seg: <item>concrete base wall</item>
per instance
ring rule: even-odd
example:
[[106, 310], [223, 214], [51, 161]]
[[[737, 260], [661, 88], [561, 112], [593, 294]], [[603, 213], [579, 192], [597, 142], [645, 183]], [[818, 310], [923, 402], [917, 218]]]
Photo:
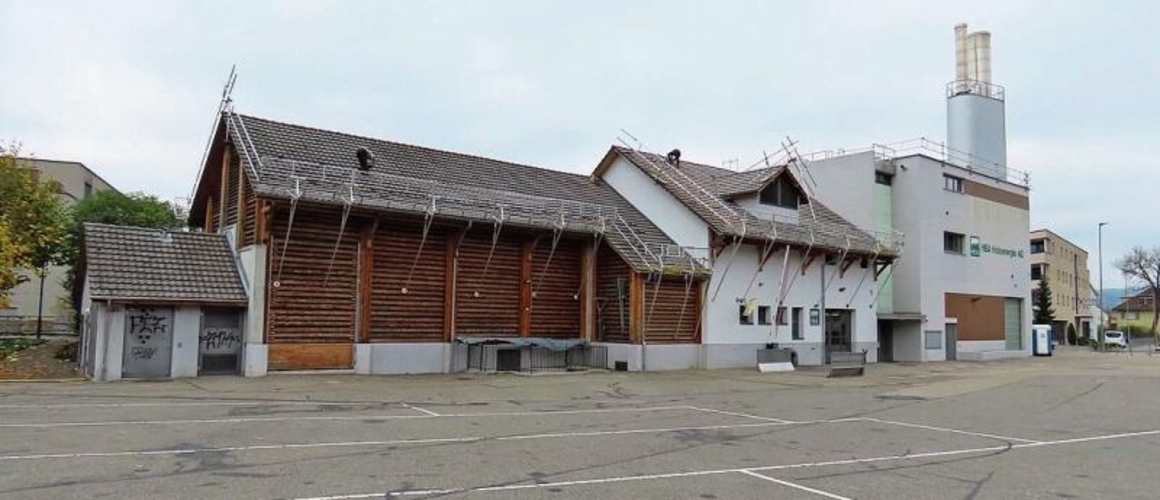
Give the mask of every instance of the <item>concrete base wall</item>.
[[970, 352], [997, 351], [1006, 351], [1006, 342], [1003, 340], [998, 340], [996, 341], [959, 341], [956, 343], [957, 349], [959, 354]]
[[242, 374], [247, 377], [258, 377], [267, 375], [268, 357], [268, 344], [246, 344], [242, 353], [243, 357], [242, 363], [243, 367]]
[[607, 369], [614, 370], [618, 361], [627, 363], [627, 371], [641, 371], [642, 364], [641, 353], [641, 346], [632, 344], [614, 343], [602, 343], [598, 342], [592, 344], [598, 346], [603, 346], [607, 348]]
[[999, 350], [995, 351], [967, 351], [958, 353], [958, 360], [963, 361], [987, 361], [1005, 359], [1019, 359], [1028, 357], [1027, 353], [1023, 351], [1016, 351]]
[[663, 371], [697, 369], [700, 365], [700, 345], [694, 344], [674, 344], [672, 345], [651, 345], [642, 347], [642, 365], [645, 370], [652, 371]]
[[452, 370], [453, 345], [448, 343], [382, 343], [380, 344], [357, 344], [355, 354], [355, 372], [369, 374], [447, 373]]

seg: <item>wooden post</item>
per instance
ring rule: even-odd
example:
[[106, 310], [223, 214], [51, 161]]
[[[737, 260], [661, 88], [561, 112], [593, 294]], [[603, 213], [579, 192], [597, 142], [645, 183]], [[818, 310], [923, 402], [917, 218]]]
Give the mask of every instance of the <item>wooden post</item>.
[[523, 242], [521, 247], [520, 266], [520, 314], [518, 326], [518, 332], [521, 337], [526, 337], [530, 336], [531, 330], [531, 310], [533, 302], [532, 292], [533, 260], [534, 249], [536, 242], [535, 240], [528, 240]]
[[223, 152], [220, 176], [220, 184], [219, 189], [220, 193], [219, 222], [219, 227], [223, 228], [228, 226], [227, 215], [226, 209], [227, 205], [226, 201], [228, 194], [228, 181], [229, 177], [228, 173], [230, 161], [231, 150], [228, 143], [223, 148]]
[[374, 249], [373, 242], [378, 223], [378, 218], [369, 224], [364, 224], [360, 232], [358, 276], [358, 321], [357, 342], [366, 343], [370, 341], [370, 328], [372, 308], [373, 275]]
[[642, 275], [633, 270], [630, 274], [629, 308], [629, 328], [630, 344], [639, 344], [642, 338], [643, 318], [643, 302], [644, 298], [642, 294], [644, 289]]
[[446, 236], [447, 240], [445, 263], [444, 315], [444, 328], [443, 341], [449, 343], [454, 342], [456, 335], [455, 319], [457, 284], [457, 261], [459, 244], [462, 236], [467, 231], [466, 227], [458, 232], [448, 232]]
[[596, 276], [596, 256], [597, 249], [594, 241], [587, 241], [582, 249], [580, 270], [581, 276], [581, 285], [579, 293], [580, 307], [580, 337], [585, 340], [592, 341], [596, 340], [595, 335], [595, 316], [594, 295]]
[[205, 218], [204, 229], [206, 233], [213, 233], [215, 230], [213, 219], [214, 207], [214, 199], [211, 195], [207, 198], [207, 202], [205, 212]]
[[694, 343], [699, 344], [702, 342], [702, 332], [704, 324], [702, 316], [703, 298], [703, 293], [699, 290], [703, 287], [708, 287], [710, 281], [706, 279], [707, 280], [702, 280], [693, 287], [693, 290], [696, 291], [696, 296], [694, 299], [694, 310], [696, 314], [694, 321], [695, 328], [694, 337]]
[[243, 168], [238, 168], [238, 186], [236, 195], [237, 203], [237, 219], [235, 227], [235, 238], [236, 248], [240, 249], [244, 245], [245, 225], [245, 215], [246, 207], [244, 202], [245, 200], [246, 178]]
[[260, 198], [257, 202], [257, 212], [255, 218], [255, 238], [257, 244], [269, 244], [269, 219], [272, 209], [270, 203]]

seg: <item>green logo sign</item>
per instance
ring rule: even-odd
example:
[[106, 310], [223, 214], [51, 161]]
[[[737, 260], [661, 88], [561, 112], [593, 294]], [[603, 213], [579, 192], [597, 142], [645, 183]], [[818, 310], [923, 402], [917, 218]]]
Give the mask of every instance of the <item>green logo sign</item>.
[[981, 242], [979, 237], [975, 236], [970, 236], [970, 255], [974, 257], [980, 257], [980, 250]]

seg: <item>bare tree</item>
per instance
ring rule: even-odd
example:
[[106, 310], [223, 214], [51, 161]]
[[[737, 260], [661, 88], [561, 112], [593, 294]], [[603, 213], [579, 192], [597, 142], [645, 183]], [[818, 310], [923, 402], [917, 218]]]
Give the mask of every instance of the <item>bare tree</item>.
[[1160, 304], [1160, 247], [1156, 247], [1149, 250], [1136, 246], [1127, 254], [1114, 263], [1126, 276], [1140, 280], [1146, 285], [1145, 293], [1150, 293], [1152, 297], [1151, 303], [1152, 313], [1152, 324], [1150, 330], [1153, 336], [1157, 337], [1157, 309]]

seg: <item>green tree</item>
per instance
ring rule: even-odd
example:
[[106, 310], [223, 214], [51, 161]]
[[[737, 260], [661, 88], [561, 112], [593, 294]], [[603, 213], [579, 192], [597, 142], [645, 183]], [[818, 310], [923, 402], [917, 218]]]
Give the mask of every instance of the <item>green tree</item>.
[[1152, 314], [1150, 333], [1160, 341], [1160, 333], [1157, 329], [1158, 321], [1158, 314], [1160, 307], [1160, 247], [1155, 247], [1151, 249], [1146, 249], [1136, 246], [1114, 264], [1128, 277], [1145, 283], [1146, 289], [1144, 293], [1150, 293], [1152, 300], [1151, 310]]
[[7, 264], [0, 278], [0, 294], [5, 296], [5, 302], [12, 288], [28, 278], [20, 276], [10, 277], [20, 273], [19, 269], [27, 269], [42, 282], [50, 266], [62, 263], [67, 244], [68, 219], [66, 210], [58, 194], [60, 186], [54, 182], [41, 182], [33, 169], [22, 162], [17, 158], [18, 148], [0, 144], [0, 218], [3, 222], [6, 242], [0, 253], [10, 256], [12, 264]]
[[161, 229], [178, 230], [186, 227], [186, 221], [178, 215], [178, 209], [174, 204], [160, 200], [155, 196], [139, 192], [124, 194], [113, 191], [98, 191], [76, 203], [72, 208], [64, 261], [71, 266], [63, 284], [69, 291], [72, 302], [69, 306], [79, 318], [79, 306], [81, 288], [75, 270], [80, 258], [81, 249], [83, 245], [83, 224], [88, 223], [99, 223]]
[[1051, 325], [1054, 318], [1055, 312], [1053, 308], [1053, 296], [1047, 279], [1041, 279], [1033, 297], [1034, 301], [1034, 324]]

